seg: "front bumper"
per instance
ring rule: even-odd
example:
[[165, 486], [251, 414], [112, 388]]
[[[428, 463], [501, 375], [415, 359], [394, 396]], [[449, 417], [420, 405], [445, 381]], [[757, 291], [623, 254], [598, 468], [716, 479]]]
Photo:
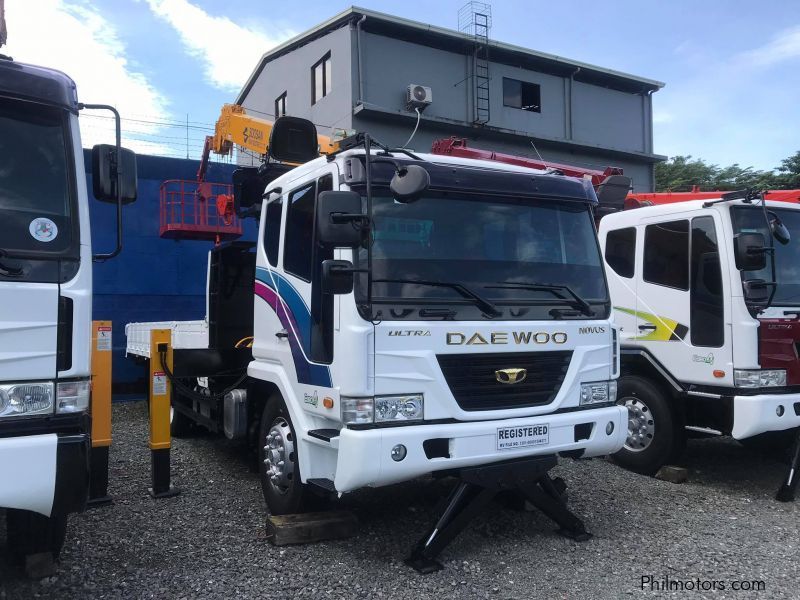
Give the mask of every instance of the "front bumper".
[[[550, 455], [561, 452], [583, 450], [586, 457], [600, 456], [614, 453], [623, 447], [627, 434], [627, 410], [619, 405], [514, 419], [391, 427], [361, 430], [343, 429], [339, 434], [337, 466], [334, 483], [337, 491], [346, 492], [366, 486], [376, 487], [407, 480], [438, 471], [481, 465], [520, 457]], [[501, 427], [538, 425], [549, 424], [550, 435], [548, 445], [505, 450], [497, 450], [497, 430]], [[423, 444], [427, 439], [448, 439], [449, 457], [427, 458]], [[399, 443], [407, 447], [407, 456], [397, 463], [390, 456], [391, 449]], [[587, 439], [576, 441], [575, 425], [593, 424]], [[606, 430], [609, 421], [614, 424], [612, 433], [607, 435]]]
[[48, 517], [54, 513], [64, 514], [83, 510], [88, 494], [90, 437], [85, 434], [64, 435], [46, 434], [0, 438], [0, 508], [12, 508], [36, 512]]
[[765, 432], [778, 431], [800, 426], [800, 394], [761, 394], [749, 396], [734, 396], [733, 405], [733, 425], [731, 434], [733, 438], [738, 439], [748, 438]]

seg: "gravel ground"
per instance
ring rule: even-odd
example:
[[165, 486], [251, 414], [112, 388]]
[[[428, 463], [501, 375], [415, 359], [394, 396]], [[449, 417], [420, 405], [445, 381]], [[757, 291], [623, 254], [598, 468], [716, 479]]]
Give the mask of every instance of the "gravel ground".
[[[173, 482], [184, 491], [176, 498], [154, 501], [148, 496], [149, 474], [146, 409], [143, 401], [114, 406], [114, 442], [111, 452], [110, 490], [115, 504], [72, 516], [58, 576], [31, 582], [6, 565], [0, 566], [0, 598], [244, 598], [265, 597], [352, 598], [579, 598], [661, 597], [669, 594], [640, 587], [642, 577], [720, 581], [725, 590], [671, 594], [675, 597], [710, 598], [797, 598], [800, 533], [800, 506], [775, 502], [772, 497], [784, 473], [783, 465], [747, 451], [729, 439], [691, 440], [686, 459], [691, 474], [688, 483], [676, 485], [628, 473], [605, 460], [565, 461], [555, 470], [569, 484], [570, 504], [595, 537], [581, 545], [557, 535], [551, 522], [540, 514], [514, 511], [497, 506], [475, 521], [442, 555], [445, 570], [426, 576], [416, 575], [401, 560], [429, 525], [434, 506], [451, 483], [426, 479], [384, 489], [365, 490], [345, 496], [340, 505], [355, 512], [360, 522], [360, 533], [350, 540], [277, 548], [265, 540], [265, 511], [257, 475], [249, 470], [248, 454], [239, 446], [211, 436], [173, 441]], [[733, 581], [760, 580], [766, 585], [763, 593], [731, 591]], [[6, 544], [2, 526], [0, 548]]]

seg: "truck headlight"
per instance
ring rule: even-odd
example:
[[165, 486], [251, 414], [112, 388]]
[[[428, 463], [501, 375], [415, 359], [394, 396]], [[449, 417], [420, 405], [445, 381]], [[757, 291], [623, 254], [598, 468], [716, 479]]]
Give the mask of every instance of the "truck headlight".
[[379, 396], [375, 397], [375, 407], [374, 414], [375, 422], [410, 421], [422, 420], [423, 416], [423, 397], [420, 393], [411, 395], [385, 396]]
[[0, 418], [23, 416], [45, 415], [53, 413], [54, 399], [54, 387], [52, 382], [25, 382], [27, 383], [6, 384], [0, 385]]
[[734, 383], [735, 387], [750, 388], [775, 387], [783, 387], [787, 385], [786, 370], [780, 369], [734, 369]]
[[354, 424], [364, 424], [398, 422], [418, 421], [423, 419], [424, 400], [422, 394], [397, 395], [370, 397], [353, 397], [341, 396], [340, 401], [342, 422], [347, 425]]
[[90, 384], [89, 380], [58, 382], [56, 392], [56, 412], [61, 414], [66, 413], [72, 413], [85, 411], [89, 408], [90, 390]]
[[580, 391], [580, 405], [586, 405], [616, 402], [617, 386], [617, 380], [611, 380], [605, 381], [586, 383], [581, 384]]

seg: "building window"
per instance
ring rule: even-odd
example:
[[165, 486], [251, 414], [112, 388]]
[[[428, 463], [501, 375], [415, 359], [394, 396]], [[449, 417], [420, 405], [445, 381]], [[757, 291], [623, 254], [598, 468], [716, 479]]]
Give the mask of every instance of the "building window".
[[311, 282], [312, 266], [312, 237], [314, 221], [314, 208], [316, 183], [312, 183], [293, 192], [289, 196], [288, 208], [286, 222], [283, 258], [286, 271], [308, 282]]
[[645, 235], [643, 276], [644, 281], [658, 285], [684, 290], [689, 290], [689, 221], [681, 220], [650, 225], [646, 226]]
[[325, 56], [312, 67], [311, 72], [312, 98], [312, 105], [316, 103], [323, 98], [328, 95], [331, 89], [331, 55], [329, 51]]
[[609, 231], [606, 238], [605, 259], [608, 265], [619, 275], [626, 278], [633, 278], [635, 271], [635, 261], [636, 229], [632, 227], [617, 230]]
[[541, 105], [540, 86], [536, 84], [508, 78], [503, 78], [503, 100], [504, 106], [510, 107], [532, 112], [541, 112]]
[[286, 105], [287, 93], [285, 90], [275, 101], [274, 114], [275, 118], [281, 117], [286, 115]]

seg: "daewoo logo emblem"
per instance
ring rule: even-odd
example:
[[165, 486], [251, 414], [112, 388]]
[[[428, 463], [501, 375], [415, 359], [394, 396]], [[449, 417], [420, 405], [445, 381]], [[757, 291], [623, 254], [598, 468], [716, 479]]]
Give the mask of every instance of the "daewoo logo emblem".
[[497, 381], [503, 384], [513, 384], [520, 383], [526, 379], [527, 375], [527, 369], [521, 368], [508, 368], [506, 369], [496, 370], [495, 373]]

